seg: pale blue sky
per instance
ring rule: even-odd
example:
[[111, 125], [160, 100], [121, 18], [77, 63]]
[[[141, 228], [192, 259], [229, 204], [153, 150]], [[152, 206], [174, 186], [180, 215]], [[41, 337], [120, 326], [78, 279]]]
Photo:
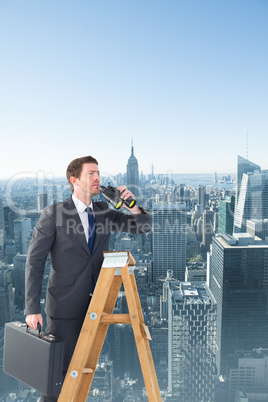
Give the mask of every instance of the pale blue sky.
[[19, 172], [41, 170], [64, 176], [66, 166], [73, 158], [90, 154], [98, 158], [101, 171], [111, 174], [125, 171], [133, 136], [136, 157], [143, 172], [148, 173], [153, 162], [156, 173], [235, 172], [237, 154], [245, 155], [245, 129], [247, 121], [249, 138], [248, 145], [250, 160], [268, 169], [267, 147], [268, 140], [268, 0], [262, 0], [94, 0], [0, 0], [0, 129], [2, 144], [0, 177], [8, 177]]

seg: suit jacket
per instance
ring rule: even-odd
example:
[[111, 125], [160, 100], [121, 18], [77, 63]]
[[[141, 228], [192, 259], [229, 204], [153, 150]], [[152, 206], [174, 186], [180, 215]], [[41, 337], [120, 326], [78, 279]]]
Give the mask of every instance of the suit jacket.
[[35, 227], [27, 256], [25, 272], [25, 314], [40, 314], [40, 302], [42, 282], [45, 263], [49, 252], [51, 260], [51, 270], [48, 282], [46, 301], [46, 313], [50, 316], [57, 318], [72, 318], [79, 317], [86, 313], [90, 299], [91, 279], [96, 283], [103, 261], [103, 252], [109, 250], [110, 231], [117, 231], [133, 233], [145, 233], [151, 230], [150, 214], [143, 210], [142, 214], [131, 215], [110, 209], [106, 202], [93, 202], [93, 208], [95, 216], [96, 234], [93, 249], [90, 255], [82, 223], [71, 197], [66, 202], [54, 204], [45, 208]]

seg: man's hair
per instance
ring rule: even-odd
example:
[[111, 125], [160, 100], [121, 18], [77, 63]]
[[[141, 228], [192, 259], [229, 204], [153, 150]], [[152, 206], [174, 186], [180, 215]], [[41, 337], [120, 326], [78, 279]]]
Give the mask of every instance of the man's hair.
[[84, 157], [78, 158], [73, 160], [68, 166], [66, 172], [66, 176], [72, 192], [74, 191], [74, 189], [73, 185], [70, 181], [70, 177], [72, 176], [76, 178], [79, 178], [81, 174], [83, 164], [88, 163], [94, 163], [98, 165], [98, 163], [96, 159], [91, 156], [86, 156]]

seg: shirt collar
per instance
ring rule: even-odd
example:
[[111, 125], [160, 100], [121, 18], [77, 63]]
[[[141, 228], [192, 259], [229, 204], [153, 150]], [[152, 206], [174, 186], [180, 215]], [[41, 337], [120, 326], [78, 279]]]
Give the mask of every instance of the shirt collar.
[[93, 211], [93, 205], [92, 200], [90, 204], [91, 205], [87, 205], [85, 204], [73, 194], [72, 195], [72, 199], [74, 203], [78, 213], [83, 213], [87, 207], [90, 207]]

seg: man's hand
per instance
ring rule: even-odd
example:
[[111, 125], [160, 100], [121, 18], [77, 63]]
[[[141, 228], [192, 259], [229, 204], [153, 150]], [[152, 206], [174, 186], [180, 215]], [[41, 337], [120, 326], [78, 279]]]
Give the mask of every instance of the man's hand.
[[42, 328], [43, 325], [42, 318], [42, 315], [40, 314], [33, 314], [31, 315], [27, 315], [26, 318], [26, 322], [29, 327], [35, 330], [37, 329], [37, 325], [39, 321], [40, 324]]
[[[122, 185], [117, 188], [121, 193], [122, 193], [120, 197], [121, 199], [125, 200], [129, 197], [132, 197], [134, 200], [135, 198], [134, 194], [130, 191], [129, 191], [125, 185]], [[129, 208], [124, 204], [123, 206], [133, 213], [134, 214], [141, 214], [142, 212], [138, 206], [137, 207], [137, 203], [133, 208]]]

